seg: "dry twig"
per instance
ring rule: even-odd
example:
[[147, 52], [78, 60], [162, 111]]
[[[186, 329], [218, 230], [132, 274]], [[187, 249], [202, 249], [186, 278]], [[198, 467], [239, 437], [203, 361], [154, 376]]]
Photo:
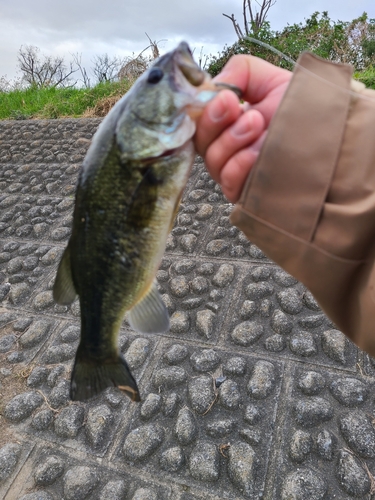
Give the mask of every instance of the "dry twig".
[[54, 413], [59, 413], [59, 410], [52, 407], [50, 405], [48, 402], [48, 401], [45, 395], [41, 390], [37, 390], [37, 392], [41, 394], [44, 399], [45, 403], [51, 411], [56, 412]]
[[219, 451], [222, 456], [227, 459], [230, 458], [226, 455], [225, 455], [224, 451], [228, 450], [230, 447], [231, 446], [230, 443], [226, 443], [228, 444], [223, 444], [219, 445]]

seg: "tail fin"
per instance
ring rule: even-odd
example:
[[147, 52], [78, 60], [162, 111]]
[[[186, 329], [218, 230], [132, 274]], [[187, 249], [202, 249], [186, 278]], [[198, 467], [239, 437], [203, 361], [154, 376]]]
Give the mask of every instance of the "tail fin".
[[128, 395], [132, 401], [140, 401], [139, 391], [136, 383], [124, 358], [120, 353], [116, 361], [105, 361], [103, 362], [90, 360], [82, 357], [77, 353], [71, 379], [70, 396], [72, 400], [83, 401], [97, 395], [108, 387], [117, 387]]

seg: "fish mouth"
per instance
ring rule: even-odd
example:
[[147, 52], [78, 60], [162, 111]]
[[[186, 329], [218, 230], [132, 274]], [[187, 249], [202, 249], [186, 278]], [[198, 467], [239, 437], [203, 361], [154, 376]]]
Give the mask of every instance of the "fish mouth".
[[196, 64], [193, 58], [191, 50], [186, 42], [181, 42], [176, 51], [176, 56], [175, 60], [178, 67], [188, 82], [195, 87], [201, 86], [207, 77], [206, 73]]
[[176, 155], [185, 148], [186, 144], [191, 139], [188, 139], [185, 143], [180, 146], [173, 148], [167, 149], [158, 155], [154, 156], [147, 157], [142, 159], [142, 163], [145, 165], [143, 174], [147, 172], [149, 162], [150, 163], [154, 163], [156, 159], [158, 160], [163, 158], [170, 157]]
[[222, 82], [216, 82], [212, 81], [210, 75], [199, 67], [194, 60], [191, 50], [186, 42], [181, 42], [175, 52], [175, 61], [177, 66], [187, 81], [194, 87], [199, 87], [199, 90], [206, 90], [216, 92], [225, 89], [232, 90], [240, 99], [242, 96], [242, 91], [234, 85]]
[[192, 52], [186, 42], [181, 42], [174, 52], [173, 56], [171, 84], [176, 91], [190, 96], [189, 102], [185, 103], [182, 108], [190, 117], [193, 121], [197, 121], [201, 115], [206, 104], [220, 91], [224, 89], [228, 89], [232, 91], [239, 97], [241, 97], [242, 91], [233, 85], [222, 82], [214, 82], [209, 74], [200, 68], [193, 58]]

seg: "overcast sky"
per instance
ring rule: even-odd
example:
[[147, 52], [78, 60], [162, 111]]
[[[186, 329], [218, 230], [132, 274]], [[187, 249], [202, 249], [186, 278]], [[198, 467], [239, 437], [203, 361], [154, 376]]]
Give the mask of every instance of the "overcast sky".
[[[205, 54], [216, 53], [225, 45], [233, 43], [236, 38], [231, 22], [222, 16], [222, 13], [233, 14], [242, 22], [242, 0], [66, 0], [62, 1], [46, 0], [0, 0], [0, 77], [5, 75], [10, 79], [17, 76], [17, 53], [21, 45], [33, 45], [39, 47], [42, 53], [50, 55], [64, 55], [68, 61], [71, 53], [81, 53], [83, 62], [88, 71], [92, 65], [91, 61], [96, 54], [104, 54], [123, 56], [138, 53], [149, 44], [145, 32], [154, 40], [164, 40], [160, 45], [162, 53], [173, 48], [179, 40], [186, 40], [199, 53], [202, 47]], [[333, 20], [349, 21], [366, 11], [370, 18], [375, 18], [375, 0], [309, 0], [308, 2], [295, 0], [277, 0], [275, 5], [270, 9], [268, 19], [273, 30], [282, 29], [285, 25], [301, 22], [315, 11], [327, 11]]]

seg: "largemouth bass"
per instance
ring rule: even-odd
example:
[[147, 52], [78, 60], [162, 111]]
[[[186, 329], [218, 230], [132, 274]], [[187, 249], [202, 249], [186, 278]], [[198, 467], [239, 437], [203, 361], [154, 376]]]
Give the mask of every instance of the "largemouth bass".
[[160, 264], [166, 244], [195, 155], [192, 139], [195, 132], [195, 121], [208, 101], [222, 88], [232, 88], [228, 85], [213, 83], [208, 75], [197, 66], [187, 44], [183, 42], [174, 50], [163, 56], [139, 78], [132, 88], [114, 107], [100, 125], [84, 160], [77, 186], [72, 233], [59, 265], [53, 291], [55, 301], [60, 304], [71, 304], [79, 295], [81, 320], [81, 336], [72, 373], [70, 395], [72, 400], [86, 400], [112, 385], [124, 391], [134, 401], [140, 401], [137, 385], [118, 347], [118, 336], [124, 314], [128, 311], [128, 321], [133, 329], [142, 333], [163, 333], [169, 329], [169, 315], [155, 284], [155, 276]]

